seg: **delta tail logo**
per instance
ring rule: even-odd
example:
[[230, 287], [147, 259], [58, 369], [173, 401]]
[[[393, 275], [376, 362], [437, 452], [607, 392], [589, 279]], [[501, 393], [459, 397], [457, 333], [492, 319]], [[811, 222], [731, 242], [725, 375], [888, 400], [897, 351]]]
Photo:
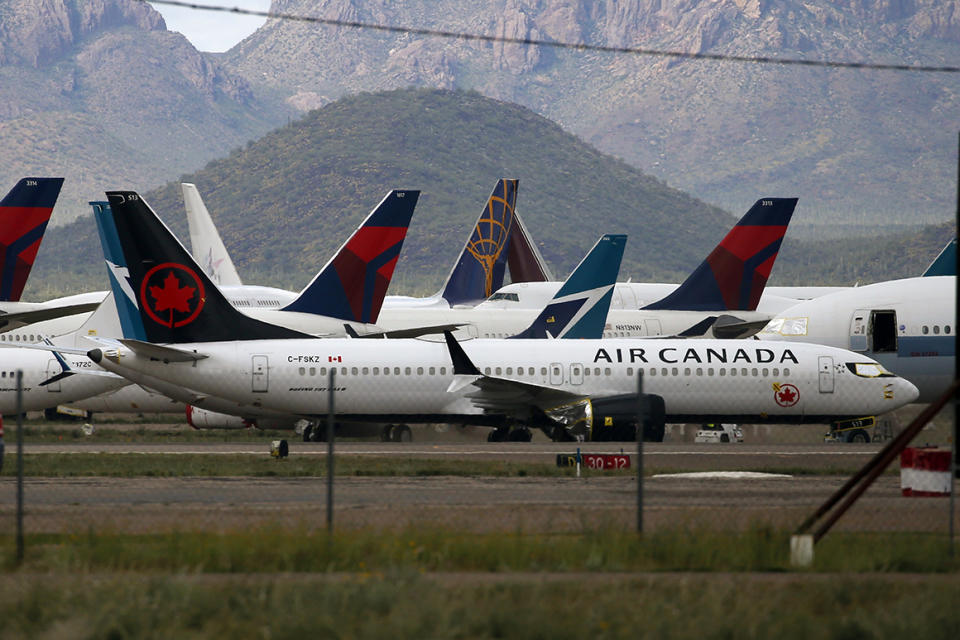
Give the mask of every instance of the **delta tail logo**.
[[202, 279], [190, 268], [180, 264], [168, 262], [155, 266], [146, 273], [141, 284], [139, 297], [141, 308], [145, 310], [148, 316], [159, 324], [172, 329], [188, 325], [196, 319], [204, 305], [206, 299]]

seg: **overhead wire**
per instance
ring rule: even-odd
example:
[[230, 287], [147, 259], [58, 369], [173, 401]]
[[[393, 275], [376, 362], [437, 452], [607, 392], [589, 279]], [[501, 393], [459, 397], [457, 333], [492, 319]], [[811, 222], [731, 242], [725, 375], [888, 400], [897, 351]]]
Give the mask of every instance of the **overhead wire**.
[[484, 42], [548, 47], [562, 49], [680, 59], [708, 60], [730, 62], [816, 67], [935, 73], [960, 73], [960, 66], [917, 65], [865, 62], [850, 62], [796, 58], [785, 58], [714, 53], [673, 51], [636, 47], [623, 47], [527, 38], [480, 34], [405, 26], [389, 25], [327, 18], [215, 5], [207, 5], [179, 0], [137, 0], [140, 2], [199, 10], [222, 12], [315, 24], [400, 34]]

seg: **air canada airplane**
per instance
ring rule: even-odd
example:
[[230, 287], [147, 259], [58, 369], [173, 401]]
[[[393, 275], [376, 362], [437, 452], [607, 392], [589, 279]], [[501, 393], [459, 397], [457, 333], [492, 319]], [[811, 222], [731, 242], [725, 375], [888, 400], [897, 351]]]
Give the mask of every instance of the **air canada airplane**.
[[802, 302], [784, 311], [770, 322], [758, 336], [764, 340], [783, 340], [823, 344], [851, 350], [877, 360], [887, 369], [915, 384], [919, 390], [918, 402], [931, 402], [945, 392], [953, 380], [956, 336], [955, 315], [956, 276], [926, 276], [884, 282], [853, 288]]
[[448, 331], [443, 342], [411, 339], [384, 340], [318, 339], [255, 320], [234, 310], [202, 273], [185, 280], [188, 266], [172, 263], [157, 272], [156, 243], [143, 241], [152, 226], [137, 193], [107, 192], [121, 245], [135, 248], [137, 255], [126, 254], [131, 290], [145, 292], [157, 277], [164, 284], [154, 297], [138, 296], [133, 314], [120, 316], [124, 337], [88, 351], [90, 360], [120, 375], [140, 373], [229, 401], [321, 420], [328, 411], [327, 371], [336, 368], [333, 392], [338, 422], [447, 422], [490, 425], [502, 434], [535, 426], [558, 438], [623, 439], [636, 429], [636, 377], [643, 374], [648, 398], [646, 435], [659, 441], [666, 421], [823, 422], [884, 413], [916, 399], [917, 389], [865, 356], [829, 347], [802, 344], [670, 339], [539, 340], [535, 339], [479, 340], [458, 343]]
[[[603, 236], [573, 273], [552, 301], [524, 332], [524, 336], [538, 338], [579, 338], [598, 337], [601, 333], [613, 285], [618, 274], [626, 237], [621, 235]], [[184, 386], [134, 372], [128, 374], [129, 378], [139, 384], [186, 403], [188, 420], [191, 425], [206, 428], [240, 428], [254, 425], [266, 428], [290, 427], [302, 420], [301, 416], [268, 411], [249, 405], [242, 405], [195, 392]], [[97, 218], [108, 265], [121, 265], [129, 272], [129, 259], [138, 260], [139, 255], [130, 243], [122, 242], [107, 208]], [[144, 208], [139, 210], [140, 220], [156, 226], [154, 232], [168, 244], [165, 251], [153, 249], [153, 257], [165, 264], [182, 264], [199, 272], [198, 267], [183, 248], [174, 246], [172, 237], [161, 229], [159, 221]], [[150, 302], [131, 298], [120, 281], [112, 277], [114, 294], [121, 300], [121, 314], [130, 334], [138, 334], [143, 324], [133, 322], [137, 307]], [[407, 425], [360, 425], [354, 423], [344, 430], [351, 435], [380, 435], [385, 439], [401, 440], [410, 435]], [[131, 394], [126, 388], [104, 396], [103, 400], [114, 404]], [[316, 376], [316, 366], [303, 367], [312, 376]], [[304, 436], [309, 439], [311, 427], [308, 423]], [[72, 405], [82, 407], [89, 406], [88, 401]], [[111, 273], [117, 272], [116, 266], [110, 266]], [[144, 405], [142, 398], [137, 404]]]

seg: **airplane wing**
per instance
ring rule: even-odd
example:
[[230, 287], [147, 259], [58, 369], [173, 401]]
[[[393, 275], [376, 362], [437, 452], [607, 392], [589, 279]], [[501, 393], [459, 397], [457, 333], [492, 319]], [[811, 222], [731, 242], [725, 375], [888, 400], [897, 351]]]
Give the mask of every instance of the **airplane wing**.
[[93, 312], [100, 302], [89, 303], [59, 306], [12, 313], [0, 314], [0, 333], [14, 330], [38, 322], [83, 313]]
[[528, 417], [533, 406], [545, 412], [557, 406], [583, 400], [586, 396], [536, 384], [486, 375], [476, 368], [450, 331], [444, 333], [456, 377], [448, 388], [448, 392], [454, 392], [471, 385], [477, 389], [464, 395], [475, 405], [488, 413], [499, 413], [521, 417]]
[[344, 324], [345, 331], [348, 337], [353, 338], [389, 338], [393, 339], [402, 338], [415, 338], [435, 334], [440, 334], [449, 331], [454, 331], [461, 327], [463, 323], [448, 324], [417, 327], [365, 333], [359, 333], [349, 325]]

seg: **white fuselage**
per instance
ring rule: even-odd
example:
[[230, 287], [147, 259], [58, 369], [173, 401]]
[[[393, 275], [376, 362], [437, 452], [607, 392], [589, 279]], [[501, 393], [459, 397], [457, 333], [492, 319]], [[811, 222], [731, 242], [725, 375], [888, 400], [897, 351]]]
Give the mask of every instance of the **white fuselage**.
[[[856, 374], [848, 364], [863, 363], [876, 372], [869, 358], [831, 347], [801, 344], [700, 340], [609, 340], [476, 340], [462, 342], [463, 349], [482, 373], [495, 379], [569, 394], [569, 398], [600, 398], [635, 392], [638, 372], [643, 371], [645, 392], [664, 397], [668, 422], [704, 418], [780, 422], [824, 422], [835, 419], [883, 414], [917, 398], [914, 386], [896, 376], [868, 377]], [[425, 340], [293, 340], [181, 344], [176, 348], [209, 356], [196, 362], [166, 363], [139, 356], [125, 348], [104, 352], [100, 365], [117, 373], [139, 372], [244, 406], [310, 417], [324, 416], [328, 411], [328, 377], [331, 366], [336, 370], [334, 393], [336, 414], [345, 419], [418, 422], [455, 421], [491, 424], [479, 406], [485, 403], [470, 384], [449, 392], [455, 379], [447, 344]]]
[[851, 350], [877, 360], [889, 370], [913, 382], [920, 390], [919, 402], [930, 402], [943, 393], [953, 381], [955, 364], [955, 307], [956, 279], [952, 275], [903, 279], [863, 286], [827, 295], [797, 304], [778, 315], [757, 337], [766, 340], [784, 340], [823, 344]]

